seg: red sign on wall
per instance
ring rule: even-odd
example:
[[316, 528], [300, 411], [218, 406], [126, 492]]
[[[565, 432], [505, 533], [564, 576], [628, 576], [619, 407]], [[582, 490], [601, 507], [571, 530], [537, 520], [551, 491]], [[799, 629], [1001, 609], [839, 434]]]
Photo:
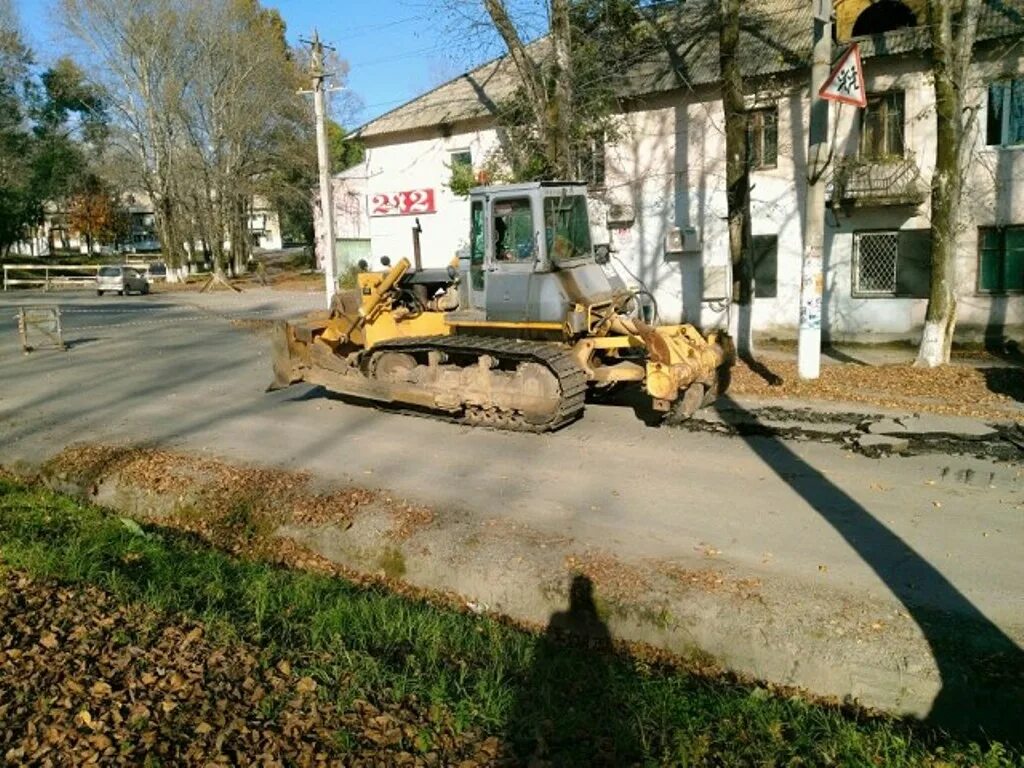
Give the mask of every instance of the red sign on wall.
[[370, 210], [371, 216], [398, 216], [427, 214], [436, 212], [434, 188], [423, 188], [392, 193], [379, 193], [371, 195]]

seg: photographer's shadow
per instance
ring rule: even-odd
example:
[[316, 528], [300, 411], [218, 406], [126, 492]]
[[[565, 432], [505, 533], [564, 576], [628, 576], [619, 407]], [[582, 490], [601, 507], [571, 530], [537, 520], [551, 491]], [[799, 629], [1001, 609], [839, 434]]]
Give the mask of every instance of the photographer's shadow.
[[522, 764], [541, 765], [622, 765], [637, 754], [623, 703], [617, 700], [614, 683], [615, 667], [611, 633], [598, 614], [591, 579], [576, 574], [571, 582], [568, 610], [553, 613], [543, 636], [537, 639], [531, 667], [517, 694], [517, 699], [507, 727], [507, 737]]

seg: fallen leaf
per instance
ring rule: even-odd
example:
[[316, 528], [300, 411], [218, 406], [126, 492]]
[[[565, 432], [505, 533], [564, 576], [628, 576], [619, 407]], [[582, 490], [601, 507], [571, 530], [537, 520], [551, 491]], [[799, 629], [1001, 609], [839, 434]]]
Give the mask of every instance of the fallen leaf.
[[48, 649], [52, 649], [58, 646], [58, 641], [54, 633], [48, 631], [43, 633], [39, 641], [40, 645]]
[[307, 676], [300, 679], [296, 685], [296, 689], [301, 693], [309, 693], [315, 691], [317, 686], [316, 682], [311, 677]]

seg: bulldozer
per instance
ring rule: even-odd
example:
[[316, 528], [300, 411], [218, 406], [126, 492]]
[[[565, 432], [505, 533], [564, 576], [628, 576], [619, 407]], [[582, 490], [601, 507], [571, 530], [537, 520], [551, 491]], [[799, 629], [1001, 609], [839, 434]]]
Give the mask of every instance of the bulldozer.
[[414, 243], [414, 261], [381, 259], [384, 271], [371, 271], [361, 262], [356, 289], [337, 292], [328, 311], [315, 313], [299, 321], [277, 323], [273, 337], [274, 379], [271, 390], [304, 381], [338, 394], [433, 415], [463, 423], [513, 431], [544, 432], [558, 429], [581, 417], [589, 393], [630, 386], [644, 389], [654, 412], [670, 423], [685, 420], [715, 399], [726, 382], [735, 351], [726, 332], [703, 334], [690, 324], [659, 325], [642, 311], [651, 306], [609, 268], [609, 246], [592, 247], [586, 188], [582, 183], [549, 181], [473, 188], [470, 192], [470, 240], [466, 251], [442, 269], [420, 267], [418, 237]]

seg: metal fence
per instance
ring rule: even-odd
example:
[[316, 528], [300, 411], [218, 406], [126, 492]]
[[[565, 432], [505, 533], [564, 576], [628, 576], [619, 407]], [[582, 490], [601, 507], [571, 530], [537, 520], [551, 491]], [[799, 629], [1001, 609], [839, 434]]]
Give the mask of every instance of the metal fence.
[[3, 264], [3, 291], [15, 286], [42, 286], [48, 291], [51, 287], [84, 286], [95, 284], [100, 265], [40, 264]]
[[57, 348], [63, 350], [67, 348], [63, 339], [63, 333], [60, 308], [56, 306], [27, 306], [19, 308], [17, 317], [19, 334], [24, 352], [28, 353], [40, 346]]

